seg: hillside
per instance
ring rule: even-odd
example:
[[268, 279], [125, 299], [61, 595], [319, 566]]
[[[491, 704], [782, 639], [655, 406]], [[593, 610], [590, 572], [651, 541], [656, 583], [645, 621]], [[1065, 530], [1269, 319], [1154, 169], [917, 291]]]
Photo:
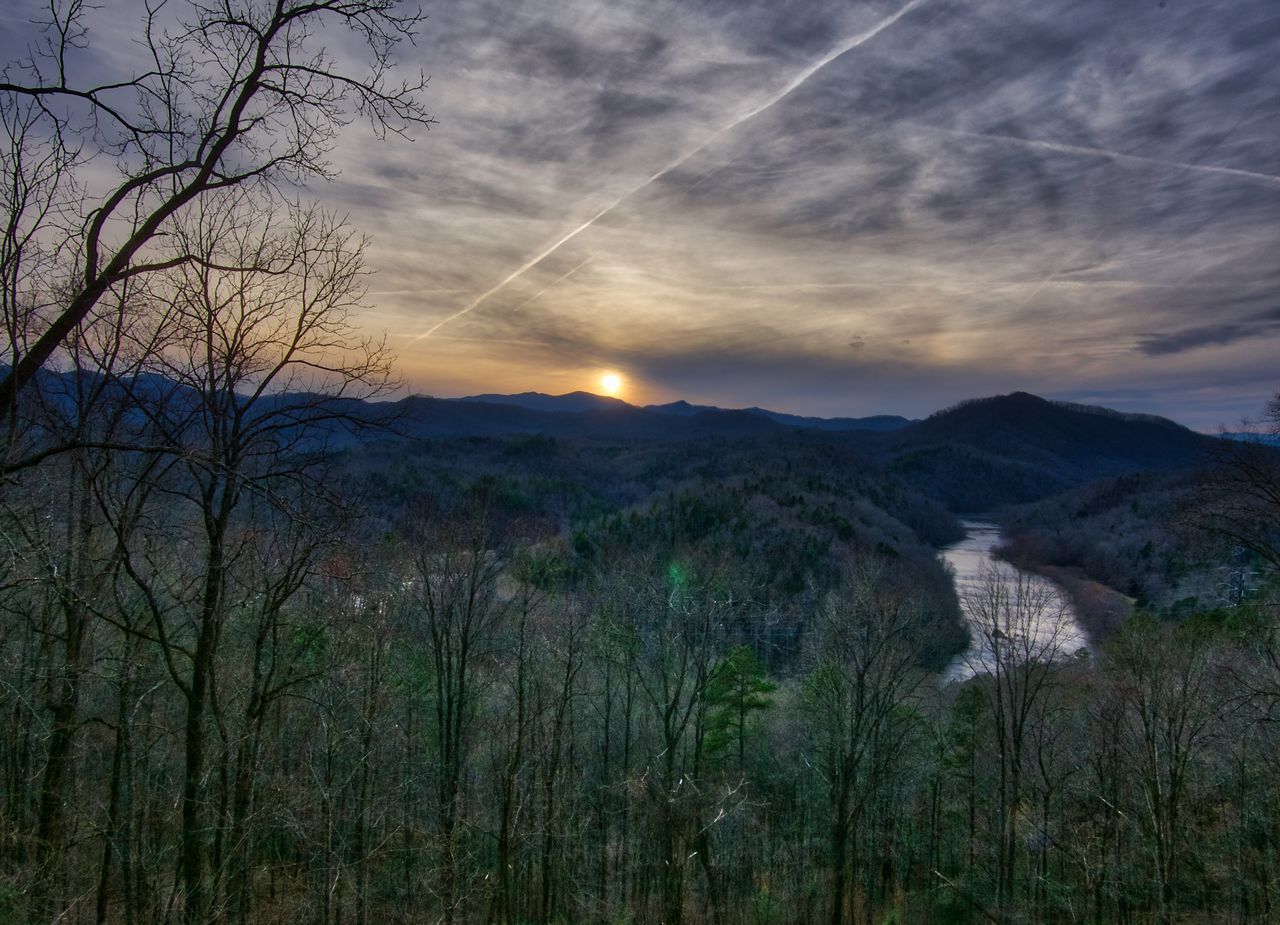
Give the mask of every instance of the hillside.
[[610, 441], [600, 438], [555, 438], [544, 435], [442, 437], [406, 443], [394, 440], [347, 450], [336, 459], [369, 518], [390, 525], [423, 503], [448, 511], [482, 494], [494, 522], [520, 535], [561, 538], [570, 547], [573, 569], [582, 582], [607, 573], [621, 561], [651, 558], [709, 565], [775, 615], [768, 631], [781, 658], [794, 653], [806, 608], [838, 583], [847, 564], [873, 557], [892, 563], [898, 578], [929, 602], [930, 643], [923, 657], [932, 668], [943, 664], [965, 641], [952, 586], [935, 549], [962, 536], [960, 524], [937, 503], [913, 490], [850, 447], [817, 434], [785, 431], [764, 437], [707, 439], [698, 441]]
[[889, 470], [956, 511], [988, 511], [1004, 505], [1031, 502], [1097, 479], [1141, 471], [1168, 471], [1191, 468], [1201, 463], [1216, 439], [1192, 431], [1165, 418], [1123, 414], [1107, 409], [1053, 402], [1027, 393], [1016, 393], [965, 402], [898, 431], [878, 437], [866, 447], [884, 461]]
[[[827, 418], [782, 413], [754, 406], [741, 411], [795, 428], [834, 431], [893, 431], [913, 423], [909, 419], [896, 415], [877, 415], [860, 418], [839, 417]], [[646, 410], [665, 415], [690, 416], [705, 412], [724, 411], [717, 407], [692, 404], [683, 400], [665, 404], [644, 406]]]
[[[1090, 483], [1035, 503], [1009, 508], [1001, 519], [1006, 542], [1002, 554], [1023, 566], [1045, 573], [1069, 586], [1074, 577], [1098, 583], [1131, 600], [1132, 606], [1168, 619], [1227, 604], [1226, 584], [1233, 569], [1252, 574], [1252, 560], [1196, 526], [1193, 516], [1204, 494], [1198, 472], [1186, 471], [1134, 473]], [[1097, 638], [1105, 637], [1118, 622], [1105, 606], [1095, 611], [1077, 599], [1078, 608]]]
[[[915, 422], [894, 416], [825, 419], [784, 414], [759, 408], [725, 409], [682, 402], [638, 407], [617, 399], [580, 391], [556, 396], [529, 392], [512, 395], [483, 394], [455, 400], [414, 395], [394, 402], [318, 401], [305, 394], [286, 393], [262, 396], [250, 417], [286, 413], [297, 422], [296, 429], [281, 429], [281, 437], [290, 440], [304, 428], [308, 438], [293, 449], [327, 453], [392, 438], [412, 441], [437, 438], [531, 436], [616, 443], [677, 442], [685, 444], [718, 439], [769, 441], [791, 433], [848, 447], [864, 459], [872, 459], [919, 492], [959, 512], [978, 512], [1032, 502], [1099, 479], [1138, 472], [1181, 471], [1200, 465], [1220, 439], [1199, 434], [1166, 419], [1051, 401], [1022, 392], [967, 401]], [[111, 384], [120, 401], [153, 408], [151, 414], [178, 415], [192, 402], [184, 399], [184, 388], [152, 375]], [[76, 392], [100, 383], [52, 373], [42, 382], [43, 399], [32, 408], [32, 420], [45, 430], [76, 406]]]

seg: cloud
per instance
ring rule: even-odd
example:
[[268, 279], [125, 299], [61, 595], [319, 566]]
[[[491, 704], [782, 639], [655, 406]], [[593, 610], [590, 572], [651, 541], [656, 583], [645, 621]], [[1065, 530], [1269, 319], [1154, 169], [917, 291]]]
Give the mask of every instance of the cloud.
[[1237, 322], [1226, 322], [1206, 324], [1182, 329], [1174, 332], [1143, 334], [1137, 348], [1147, 356], [1165, 356], [1205, 347], [1227, 345], [1241, 340], [1280, 334], [1280, 307]]

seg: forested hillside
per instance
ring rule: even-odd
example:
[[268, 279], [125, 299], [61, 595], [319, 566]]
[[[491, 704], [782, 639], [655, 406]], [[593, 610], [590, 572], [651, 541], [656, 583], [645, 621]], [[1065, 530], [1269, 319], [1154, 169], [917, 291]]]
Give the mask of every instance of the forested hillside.
[[889, 463], [891, 470], [928, 495], [943, 501], [956, 511], [978, 512], [1036, 500], [1100, 478], [1131, 472], [1189, 469], [1207, 462], [1217, 441], [1162, 418], [1118, 413], [1107, 409], [1052, 402], [1024, 392], [965, 402], [886, 436], [870, 446]]
[[[1273, 905], [1277, 745], [1267, 731], [1277, 680], [1268, 584], [1230, 601], [1183, 593], [1192, 574], [1206, 588], [1223, 548], [1206, 532], [1158, 533], [1158, 526], [1202, 496], [1197, 474], [1121, 476], [1009, 514], [1013, 550], [1125, 584], [1143, 609], [1079, 659], [1039, 632], [1058, 606], [995, 574], [968, 606], [971, 633], [1028, 644], [997, 649], [996, 672], [946, 685], [936, 673], [965, 643], [954, 592], [934, 550], [961, 535], [953, 517], [840, 436], [791, 431], [763, 438], [374, 437], [319, 455], [306, 430], [352, 407], [314, 392], [233, 399], [205, 382], [205, 358], [192, 351], [189, 390], [132, 377], [43, 404], [5, 491], [3, 798], [3, 907], [12, 921], [213, 921], [694, 922], [1269, 921]], [[44, 458], [38, 447], [58, 435], [94, 438]]]
[[608, 571], [611, 563], [634, 556], [702, 559], [713, 563], [772, 612], [770, 631], [779, 641], [759, 643], [761, 655], [779, 663], [792, 658], [808, 606], [835, 585], [849, 559], [870, 555], [893, 560], [927, 600], [932, 642], [920, 658], [938, 668], [963, 647], [965, 637], [951, 583], [936, 555], [936, 548], [963, 536], [959, 523], [944, 509], [885, 473], [874, 461], [822, 436], [793, 433], [762, 440], [706, 439], [698, 442], [569, 440], [546, 437], [474, 438], [380, 445], [346, 452], [342, 458], [355, 492], [366, 501], [366, 516], [375, 512], [390, 526], [425, 499], [454, 506], [482, 491], [490, 518], [531, 534], [560, 537], [572, 544], [571, 572], [579, 582]]
[[[850, 435], [750, 419], [751, 432], [526, 434], [412, 437], [360, 398], [390, 371], [374, 352], [331, 367], [327, 384], [309, 378], [332, 332], [324, 313], [301, 320], [273, 390], [247, 373], [283, 344], [274, 314], [237, 316], [178, 276], [174, 304], [150, 319], [167, 349], [124, 361], [87, 352], [83, 369], [37, 380], [14, 410], [0, 510], [5, 542], [0, 740], [0, 907], [12, 922], [442, 922], [1174, 922], [1271, 920], [1276, 898], [1277, 744], [1269, 729], [1277, 694], [1272, 483], [1277, 456], [1260, 443], [1205, 458], [1201, 468], [1117, 476], [1005, 513], [1012, 558], [1078, 571], [1135, 598], [1137, 609], [1093, 629], [1092, 650], [1077, 655], [1054, 629], [1061, 603], [995, 570], [959, 601], [936, 550], [961, 536], [954, 486], [976, 478], [1004, 498], [1010, 483], [959, 466], [935, 491], [897, 455], [937, 438], [1033, 473], [1032, 494], [1118, 468], [1192, 461], [1205, 440], [1168, 424], [1069, 408], [990, 421], [1008, 401], [976, 403], [886, 435]], [[993, 655], [947, 683], [942, 673], [973, 636]], [[1215, 593], [1214, 576], [1246, 565], [1250, 577], [1230, 594]], [[993, 434], [963, 421], [976, 406]]]
[[1221, 537], [1199, 528], [1198, 504], [1205, 490], [1200, 473], [1140, 473], [1097, 482], [1006, 513], [1003, 522], [1007, 541], [1005, 552], [1011, 559], [1041, 568], [1074, 570], [1131, 598], [1135, 607], [1170, 617], [1240, 603], [1242, 584], [1256, 585], [1257, 564], [1253, 556]]

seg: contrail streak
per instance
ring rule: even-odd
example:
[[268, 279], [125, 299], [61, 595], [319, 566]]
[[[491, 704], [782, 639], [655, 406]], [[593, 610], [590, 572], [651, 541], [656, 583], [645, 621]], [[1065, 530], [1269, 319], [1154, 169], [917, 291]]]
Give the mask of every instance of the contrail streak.
[[778, 103], [806, 82], [816, 73], [841, 56], [873, 39], [927, 0], [911, 0], [905, 6], [867, 30], [844, 41], [819, 60], [800, 71], [781, 90], [713, 132], [693, 148], [679, 156], [637, 185], [602, 208], [577, 227], [562, 236], [520, 266], [497, 284], [477, 297], [461, 309], [438, 322], [409, 342], [413, 343], [430, 336], [444, 326], [466, 315], [622, 204], [698, 154], [719, 138]]
[[[909, 288], [933, 290], [951, 287], [964, 292], [973, 291], [995, 291], [1046, 285], [1039, 279], [1006, 282], [1002, 283], [976, 282], [961, 284], [931, 280], [885, 280], [874, 282], [858, 281], [831, 283], [813, 283], [805, 282], [770, 284], [746, 284], [699, 287], [690, 287], [701, 291], [781, 291], [790, 292], [810, 290], [877, 289], [898, 289]], [[1139, 289], [1156, 288], [1183, 289], [1187, 286], [1177, 283], [1157, 283], [1129, 280], [1055, 280], [1055, 284], [1063, 287]], [[1198, 288], [1218, 288], [1206, 285]]]
[[[1173, 161], [1130, 154], [1099, 148], [1038, 140], [992, 133], [980, 133], [934, 126], [918, 123], [907, 123], [923, 130], [967, 138], [1085, 156], [1100, 156], [1118, 162], [1216, 174], [1272, 184], [1280, 184], [1280, 176], [1228, 167]], [[1063, 269], [1057, 269], [1041, 280], [1024, 302], [1024, 306], [1031, 305], [1046, 287], [1056, 284]], [[1084, 249], [1072, 254], [1070, 259], [1074, 261]]]
[[553, 281], [534, 295], [517, 306], [512, 313], [520, 311], [539, 298], [551, 289], [557, 286], [562, 282], [575, 274], [594, 258], [588, 257], [582, 261], [567, 272]]
[[1280, 176], [1228, 167], [1173, 161], [1130, 154], [1092, 147], [1044, 141], [991, 133], [982, 133], [911, 123], [917, 127], [930, 131], [961, 137], [1011, 144], [1070, 154], [1105, 157], [1118, 162], [1219, 174], [1280, 185]]

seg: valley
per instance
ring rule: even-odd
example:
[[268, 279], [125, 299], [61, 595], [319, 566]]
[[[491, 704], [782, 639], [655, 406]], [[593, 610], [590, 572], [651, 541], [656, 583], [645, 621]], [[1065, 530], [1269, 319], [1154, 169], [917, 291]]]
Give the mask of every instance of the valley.
[[[922, 419], [803, 419], [752, 409], [642, 408], [582, 394], [363, 402], [279, 391], [225, 402], [193, 381], [53, 376], [32, 397], [1, 512], [10, 550], [2, 652], [15, 700], [0, 727], [9, 836], [0, 845], [26, 910], [77, 889], [144, 922], [164, 922], [163, 898], [184, 889], [168, 858], [195, 849], [211, 903], [241, 909], [246, 922], [408, 919], [447, 912], [456, 921], [794, 922], [811, 920], [961, 922], [1076, 922], [1079, 897], [1089, 897], [1091, 921], [1203, 921], [1210, 908], [1263, 922], [1272, 887], [1276, 744], [1269, 733], [1277, 576], [1266, 557], [1277, 514], [1250, 479], [1280, 462], [1266, 443], [1208, 438], [1171, 422], [1014, 394], [963, 403]], [[199, 682], [216, 688], [195, 780], [181, 730]], [[40, 832], [102, 831], [65, 847], [58, 863], [30, 860]], [[20, 708], [56, 676], [75, 699], [50, 713]], [[127, 881], [92, 884], [102, 858], [128, 865]], [[26, 743], [59, 733], [76, 747], [38, 757]], [[1156, 867], [1146, 845], [1162, 837], [1178, 866]], [[63, 811], [41, 801], [50, 786], [74, 794]], [[1214, 530], [1217, 523], [1262, 523], [1250, 536]]]

